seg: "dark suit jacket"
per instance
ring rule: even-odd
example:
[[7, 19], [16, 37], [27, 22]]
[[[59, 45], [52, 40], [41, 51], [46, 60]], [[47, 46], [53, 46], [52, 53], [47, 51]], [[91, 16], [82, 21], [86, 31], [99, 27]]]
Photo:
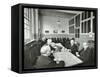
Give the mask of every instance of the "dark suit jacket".
[[41, 55], [40, 54], [41, 43], [37, 41], [34, 41], [30, 43], [26, 45], [25, 44], [24, 51], [24, 67], [26, 68], [30, 68], [28, 69], [32, 68], [36, 60], [36, 57]]
[[70, 46], [71, 52], [72, 54], [76, 55], [76, 52], [78, 52], [78, 48], [76, 44], [72, 45], [74, 46]]
[[64, 46], [68, 49], [70, 49], [70, 40], [68, 39], [66, 40], [64, 40]]
[[59, 64], [55, 64], [57, 63], [52, 60], [50, 60], [52, 59], [46, 56], [42, 56], [42, 55], [38, 57], [35, 65], [34, 66], [36, 69], [41, 68], [47, 68], [60, 67], [64, 67], [64, 62], [62, 60]]
[[80, 59], [83, 60], [83, 65], [89, 66], [87, 65], [93, 65], [94, 63], [94, 49], [90, 49], [89, 46], [85, 51], [84, 48], [79, 52], [80, 56]]
[[41, 46], [41, 47], [46, 44], [46, 41], [39, 40], [38, 42]]

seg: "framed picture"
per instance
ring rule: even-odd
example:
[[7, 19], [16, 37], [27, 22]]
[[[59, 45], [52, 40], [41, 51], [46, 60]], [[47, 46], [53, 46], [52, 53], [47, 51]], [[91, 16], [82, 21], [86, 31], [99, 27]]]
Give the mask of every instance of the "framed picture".
[[[65, 6], [56, 6], [46, 5], [26, 4], [18, 4], [11, 7], [11, 70], [16, 72], [19, 73], [41, 72], [52, 71], [59, 71], [87, 69], [96, 69], [98, 66], [98, 19], [98, 9], [96, 8], [79, 7]], [[62, 32], [62, 34], [60, 33], [58, 32]]]
[[49, 33], [49, 30], [45, 30], [45, 33]]
[[58, 33], [58, 30], [54, 30], [53, 33]]
[[60, 31], [63, 33], [65, 33], [65, 30]]

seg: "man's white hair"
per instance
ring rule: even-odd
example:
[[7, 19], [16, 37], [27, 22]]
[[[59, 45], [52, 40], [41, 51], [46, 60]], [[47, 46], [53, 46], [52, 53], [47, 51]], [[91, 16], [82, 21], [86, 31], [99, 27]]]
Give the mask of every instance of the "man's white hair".
[[42, 37], [43, 42], [46, 38], [47, 37]]
[[88, 46], [88, 43], [86, 42], [83, 43], [83, 47], [85, 50]]
[[85, 42], [84, 41], [83, 46], [88, 46], [88, 44], [89, 43]]
[[52, 39], [48, 39], [47, 42], [47, 44], [51, 44], [52, 43]]
[[47, 45], [46, 47], [46, 45], [42, 47], [40, 51], [41, 54], [45, 54], [49, 51], [50, 53], [51, 48]]

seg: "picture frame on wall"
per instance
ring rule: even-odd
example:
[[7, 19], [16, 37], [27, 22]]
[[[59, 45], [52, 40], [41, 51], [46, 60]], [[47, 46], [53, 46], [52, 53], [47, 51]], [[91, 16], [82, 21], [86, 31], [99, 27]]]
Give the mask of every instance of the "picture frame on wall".
[[[63, 6], [49, 5], [29, 4], [16, 4], [11, 7], [11, 70], [16, 72], [19, 73], [25, 73], [42, 72], [59, 71], [74, 70], [93, 69], [97, 69], [98, 67], [98, 9], [96, 8], [81, 7]], [[59, 24], [58, 22], [59, 20]], [[67, 26], [66, 24], [67, 22]]]
[[58, 33], [58, 30], [54, 30], [53, 33]]

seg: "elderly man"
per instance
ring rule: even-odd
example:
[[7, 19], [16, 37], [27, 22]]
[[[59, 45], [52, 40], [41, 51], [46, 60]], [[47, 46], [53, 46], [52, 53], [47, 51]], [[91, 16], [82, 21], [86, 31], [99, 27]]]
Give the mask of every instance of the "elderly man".
[[75, 55], [76, 56], [77, 51], [78, 53], [78, 48], [76, 44], [75, 45], [75, 40], [73, 39], [70, 40], [70, 45], [71, 53]]
[[83, 64], [81, 65], [86, 66], [94, 64], [93, 63], [93, 61], [92, 56], [93, 58], [92, 54], [93, 55], [91, 50], [88, 45], [88, 43], [84, 42], [83, 44], [83, 48], [79, 53], [79, 57], [82, 61], [83, 59]]
[[57, 64], [56, 62], [55, 62], [49, 57], [51, 53], [51, 49], [50, 46], [46, 45], [44, 45], [41, 49], [40, 53], [42, 54], [37, 58], [37, 59], [36, 63], [34, 67], [37, 69], [38, 68], [47, 68], [60, 67], [64, 67], [64, 62], [62, 61]]

